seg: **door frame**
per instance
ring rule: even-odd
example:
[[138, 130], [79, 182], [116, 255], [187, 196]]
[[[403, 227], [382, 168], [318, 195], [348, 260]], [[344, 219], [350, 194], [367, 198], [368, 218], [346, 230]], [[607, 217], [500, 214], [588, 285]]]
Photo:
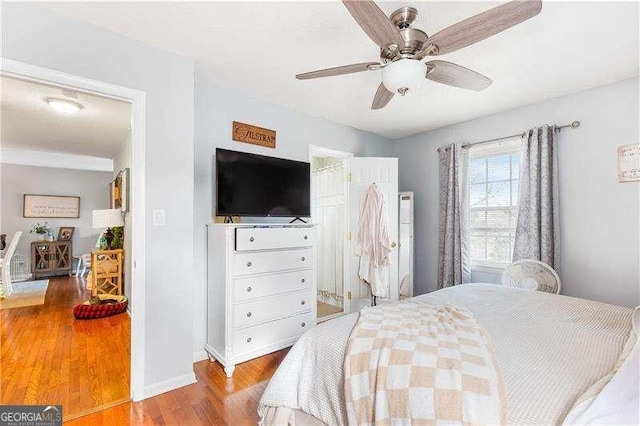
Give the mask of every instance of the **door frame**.
[[132, 195], [131, 199], [132, 239], [131, 325], [130, 397], [134, 401], [144, 400], [145, 350], [145, 206], [145, 134], [146, 92], [108, 83], [4, 58], [0, 58], [0, 75], [38, 83], [50, 84], [78, 91], [131, 103], [132, 108], [131, 127], [131, 167]]
[[[346, 314], [350, 312], [350, 301], [347, 296], [350, 290], [348, 286], [351, 282], [344, 280], [349, 272], [348, 263], [348, 250], [349, 246], [346, 234], [343, 241], [343, 310], [342, 312], [326, 316], [321, 319], [317, 318], [317, 322], [323, 322]], [[311, 162], [313, 157], [320, 157], [324, 156], [345, 159], [354, 158], [355, 156], [353, 152], [342, 151], [315, 145], [309, 145], [309, 162]], [[344, 211], [343, 224], [348, 225], [349, 212], [348, 209], [348, 183], [347, 181], [348, 167], [344, 166], [344, 171], [345, 175], [344, 186], [345, 206]], [[319, 262], [317, 262], [318, 266], [316, 269], [316, 283], [318, 279]], [[310, 166], [310, 182], [313, 178], [313, 171]], [[314, 196], [313, 191], [313, 185], [311, 185], [311, 199], [313, 200]]]

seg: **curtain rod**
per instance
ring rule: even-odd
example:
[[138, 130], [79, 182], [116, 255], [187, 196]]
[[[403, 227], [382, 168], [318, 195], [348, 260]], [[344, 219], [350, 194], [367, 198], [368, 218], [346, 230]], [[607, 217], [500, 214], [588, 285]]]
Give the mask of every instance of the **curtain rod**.
[[[490, 143], [513, 138], [518, 137], [524, 137], [526, 134], [526, 132], [516, 134], [487, 140], [464, 144], [460, 147], [463, 149], [469, 148], [471, 146]], [[564, 125], [555, 127], [555, 131], [561, 132], [560, 131], [565, 128], [576, 128], [581, 125], [580, 121], [575, 120], [569, 124]], [[439, 150], [442, 148], [438, 148], [438, 152]]]

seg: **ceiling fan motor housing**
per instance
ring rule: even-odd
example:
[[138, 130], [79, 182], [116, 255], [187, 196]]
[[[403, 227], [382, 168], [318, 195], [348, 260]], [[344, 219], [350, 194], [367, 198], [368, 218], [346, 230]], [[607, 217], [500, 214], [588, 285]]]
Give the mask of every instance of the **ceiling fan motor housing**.
[[411, 26], [418, 16], [418, 12], [415, 8], [409, 7], [402, 7], [391, 14], [390, 21], [395, 25], [404, 41], [404, 45], [397, 48], [394, 46], [387, 46], [381, 49], [381, 62], [388, 63], [403, 58], [422, 59], [413, 57], [420, 51], [428, 40], [428, 35], [423, 31], [415, 28], [411, 28]]

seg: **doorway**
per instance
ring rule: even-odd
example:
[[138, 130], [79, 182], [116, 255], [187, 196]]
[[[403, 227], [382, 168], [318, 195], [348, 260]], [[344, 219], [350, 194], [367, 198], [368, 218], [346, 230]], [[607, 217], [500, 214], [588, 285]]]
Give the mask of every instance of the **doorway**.
[[[125, 239], [130, 245], [130, 252], [125, 255], [129, 265], [125, 287], [130, 289], [130, 337], [127, 336], [128, 349], [124, 361], [130, 363], [128, 377], [124, 378], [130, 385], [125, 399], [142, 400], [144, 393], [144, 306], [145, 302], [144, 275], [144, 231], [145, 227], [144, 206], [145, 145], [144, 141], [145, 103], [145, 96], [144, 92], [68, 74], [19, 62], [3, 59], [1, 71], [2, 76], [55, 87], [59, 89], [128, 103], [131, 109], [130, 122], [131, 129], [130, 142], [127, 153], [130, 163], [129, 181], [130, 185], [129, 216], [131, 231]], [[65, 420], [92, 411], [83, 408], [82, 412], [68, 412], [63, 408]], [[55, 395], [55, 400], [48, 403], [59, 404], [61, 400], [60, 395]], [[101, 384], [94, 380], [92, 389], [100, 389]], [[77, 280], [74, 276], [54, 280]], [[105, 193], [108, 195], [108, 180], [105, 184]], [[82, 286], [78, 285], [78, 291], [82, 292]], [[98, 356], [110, 356], [107, 352]], [[83, 327], [81, 323], [72, 327]], [[117, 169], [114, 178], [121, 170]], [[103, 208], [111, 208], [109, 204]]]
[[396, 158], [356, 157], [351, 153], [310, 145], [309, 154], [311, 166], [311, 202], [312, 220], [318, 227], [318, 268], [317, 315], [319, 323], [347, 313], [359, 311], [363, 307], [371, 305], [373, 300], [369, 285], [359, 278], [360, 256], [356, 248], [357, 233], [360, 215], [367, 192], [372, 185], [376, 185], [383, 195], [386, 212], [389, 239], [392, 249], [389, 255], [390, 264], [387, 269], [389, 292], [387, 300], [398, 300], [398, 167]]

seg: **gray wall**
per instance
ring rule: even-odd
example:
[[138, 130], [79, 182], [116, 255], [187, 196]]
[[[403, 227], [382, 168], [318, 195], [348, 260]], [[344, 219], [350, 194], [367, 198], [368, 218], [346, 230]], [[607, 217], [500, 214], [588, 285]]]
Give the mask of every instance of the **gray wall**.
[[[400, 188], [415, 191], [415, 238], [416, 294], [436, 290], [438, 225], [437, 163], [436, 148], [445, 144], [470, 142], [509, 135], [547, 123], [565, 124], [577, 119], [582, 123], [581, 128], [562, 131], [559, 137], [559, 184], [561, 240], [561, 264], [559, 270], [563, 284], [563, 294], [627, 306], [640, 305], [640, 182], [617, 183], [617, 146], [639, 143], [639, 82], [636, 78], [494, 115], [454, 125], [395, 141], [393, 146], [400, 162]], [[496, 281], [497, 275], [475, 274], [475, 281]]]
[[[146, 230], [146, 283], [136, 283], [146, 287], [145, 312], [145, 352], [144, 357], [145, 395], [179, 386], [194, 379], [192, 360], [193, 321], [192, 317], [193, 233], [193, 133], [194, 67], [193, 61], [131, 39], [90, 25], [65, 18], [32, 4], [4, 3], [2, 7], [2, 57], [146, 92], [145, 136], [146, 140], [145, 200]], [[152, 209], [166, 209], [166, 227], [154, 227], [150, 220]]]
[[[320, 118], [302, 114], [249, 97], [241, 93], [212, 87], [196, 68], [195, 115], [195, 223], [194, 248], [196, 264], [195, 269], [195, 328], [194, 353], [202, 355], [205, 339], [206, 309], [206, 225], [213, 219], [215, 194], [213, 169], [214, 157], [216, 147], [302, 161], [309, 161], [309, 144], [351, 152], [359, 156], [385, 156], [390, 154], [390, 144], [388, 140], [373, 134], [361, 131]], [[234, 120], [276, 130], [277, 134], [276, 148], [272, 149], [233, 141], [231, 137], [232, 124]]]
[[[29, 166], [10, 164], [2, 164], [0, 179], [2, 187], [0, 203], [2, 223], [0, 223], [0, 231], [6, 234], [9, 241], [17, 230], [23, 232], [17, 251], [30, 259], [30, 243], [37, 240], [37, 236], [28, 232], [35, 223], [42, 224], [46, 221], [57, 239], [59, 226], [71, 226], [75, 227], [72, 241], [74, 254], [89, 253], [94, 247], [101, 230], [92, 228], [92, 209], [108, 209], [109, 199], [108, 185], [113, 175], [109, 172], [90, 171]], [[81, 209], [79, 219], [33, 218], [23, 218], [23, 194], [68, 195], [81, 197], [80, 205]]]

